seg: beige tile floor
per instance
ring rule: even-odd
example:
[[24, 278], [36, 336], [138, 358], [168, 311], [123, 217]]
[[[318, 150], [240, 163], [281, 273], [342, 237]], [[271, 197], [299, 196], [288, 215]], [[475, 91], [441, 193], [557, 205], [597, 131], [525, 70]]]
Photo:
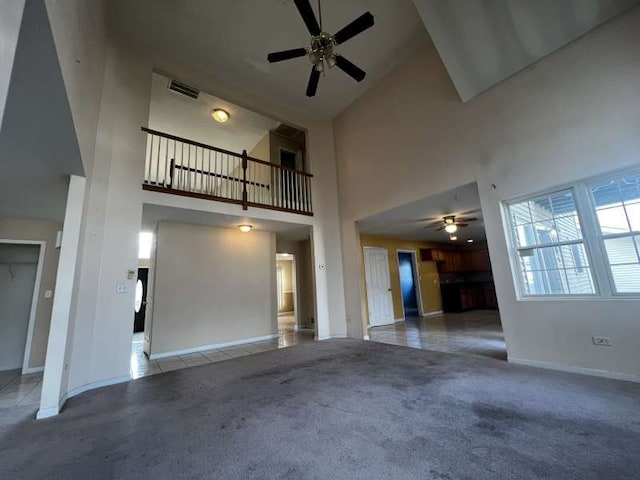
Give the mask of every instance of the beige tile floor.
[[227, 347], [189, 354], [174, 356], [155, 360], [151, 360], [143, 353], [143, 339], [142, 334], [135, 334], [132, 345], [131, 364], [131, 377], [135, 379], [159, 373], [217, 362], [270, 350], [289, 347], [307, 341], [314, 341], [314, 331], [294, 331], [295, 321], [294, 316], [279, 316], [278, 322], [279, 332], [279, 337], [269, 340], [260, 342], [250, 343], [232, 347]]
[[[278, 323], [280, 336], [268, 341], [251, 343], [186, 355], [182, 355], [156, 360], [149, 360], [143, 352], [143, 334], [135, 334], [132, 345], [131, 364], [131, 374], [133, 379], [168, 371], [212, 363], [270, 350], [289, 347], [303, 342], [314, 341], [314, 331], [294, 331], [295, 320], [293, 316], [280, 316]], [[18, 406], [30, 406], [37, 408], [39, 404], [42, 387], [42, 373], [26, 375], [21, 375], [20, 370], [0, 371], [0, 409]]]
[[22, 406], [31, 406], [36, 407], [39, 405], [42, 386], [42, 373], [22, 375], [20, 369], [0, 372], [0, 409], [7, 407]]
[[411, 318], [391, 325], [371, 328], [369, 334], [372, 341], [422, 349], [487, 356], [502, 360], [507, 360], [506, 347], [498, 311], [489, 310], [478, 310], [464, 313], [443, 314], [429, 317]]

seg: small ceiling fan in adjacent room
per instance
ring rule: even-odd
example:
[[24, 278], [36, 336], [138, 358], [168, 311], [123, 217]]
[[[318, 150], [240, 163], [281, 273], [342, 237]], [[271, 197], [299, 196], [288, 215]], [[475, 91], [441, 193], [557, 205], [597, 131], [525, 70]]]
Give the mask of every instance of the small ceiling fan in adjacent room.
[[273, 63], [300, 57], [307, 56], [312, 64], [312, 68], [306, 91], [306, 96], [315, 97], [321, 73], [325, 72], [325, 66], [329, 68], [336, 66], [360, 83], [365, 78], [366, 73], [337, 52], [336, 47], [366, 30], [374, 25], [374, 17], [370, 12], [366, 12], [339, 31], [333, 35], [323, 31], [321, 9], [319, 0], [318, 7], [320, 21], [317, 20], [309, 0], [293, 0], [311, 36], [310, 47], [293, 49], [271, 53], [267, 56], [268, 62]]
[[435, 231], [440, 231], [444, 230], [450, 235], [452, 240], [456, 239], [456, 233], [459, 228], [467, 227], [469, 223], [477, 221], [478, 219], [474, 217], [457, 217], [453, 215], [442, 216], [442, 220], [438, 221], [429, 224], [424, 228], [431, 228], [438, 227]]

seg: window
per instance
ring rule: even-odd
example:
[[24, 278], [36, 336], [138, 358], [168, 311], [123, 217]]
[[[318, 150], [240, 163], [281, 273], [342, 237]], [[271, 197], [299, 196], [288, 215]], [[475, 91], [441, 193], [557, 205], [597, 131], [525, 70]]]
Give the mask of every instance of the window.
[[509, 210], [515, 237], [519, 271], [524, 295], [589, 295], [595, 293], [591, 270], [587, 257], [579, 218], [572, 190], [565, 190], [549, 195], [542, 196], [509, 205]]
[[575, 184], [565, 189], [547, 194], [507, 203], [508, 220], [512, 238], [513, 266], [519, 280], [520, 292], [522, 297], [551, 296], [571, 297], [578, 296], [640, 295], [640, 170], [629, 173]]
[[635, 293], [640, 293], [640, 172], [612, 179], [592, 182], [589, 186], [592, 197], [599, 228], [600, 239], [604, 247], [609, 268], [614, 292], [622, 294]]

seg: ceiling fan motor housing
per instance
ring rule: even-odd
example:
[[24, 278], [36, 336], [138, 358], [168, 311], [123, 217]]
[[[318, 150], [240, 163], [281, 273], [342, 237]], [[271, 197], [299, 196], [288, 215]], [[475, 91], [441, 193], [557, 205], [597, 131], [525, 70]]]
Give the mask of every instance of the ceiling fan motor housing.
[[312, 64], [315, 66], [316, 70], [322, 72], [324, 69], [324, 62], [330, 68], [336, 65], [336, 57], [335, 46], [337, 45], [333, 35], [323, 32], [320, 35], [312, 37], [308, 56]]

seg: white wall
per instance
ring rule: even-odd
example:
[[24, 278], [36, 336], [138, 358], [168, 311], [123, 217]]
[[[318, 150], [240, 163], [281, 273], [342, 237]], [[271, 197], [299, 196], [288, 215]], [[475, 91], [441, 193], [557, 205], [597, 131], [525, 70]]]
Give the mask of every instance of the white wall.
[[246, 234], [234, 229], [161, 222], [158, 226], [153, 303], [153, 317], [151, 331], [151, 355], [157, 355], [223, 343], [277, 334], [276, 280], [275, 263], [275, 233], [255, 231]]
[[[476, 180], [478, 184], [509, 357], [550, 364], [564, 368], [598, 369], [623, 375], [640, 375], [638, 301], [518, 301], [515, 294], [500, 212], [500, 202], [513, 197], [640, 162], [640, 40], [640, 8], [636, 7], [464, 104], [459, 99], [432, 44], [427, 44], [358, 100], [334, 121], [340, 192], [347, 309], [352, 325], [361, 326], [361, 287], [355, 222], [363, 218]], [[610, 349], [591, 345], [591, 335], [611, 336], [613, 345]]]
[[4, 116], [4, 111], [9, 87], [21, 22], [25, 4], [25, 0], [13, 0], [0, 2], [0, 127]]
[[31, 354], [28, 368], [35, 368], [44, 366], [51, 317], [53, 297], [49, 298], [44, 298], [45, 290], [55, 291], [55, 285], [59, 254], [59, 249], [54, 248], [57, 232], [62, 230], [62, 224], [54, 222], [48, 222], [44, 221], [11, 219], [1, 218], [0, 223], [0, 239], [40, 241], [46, 242], [44, 262], [36, 310], [36, 315], [31, 346]]

